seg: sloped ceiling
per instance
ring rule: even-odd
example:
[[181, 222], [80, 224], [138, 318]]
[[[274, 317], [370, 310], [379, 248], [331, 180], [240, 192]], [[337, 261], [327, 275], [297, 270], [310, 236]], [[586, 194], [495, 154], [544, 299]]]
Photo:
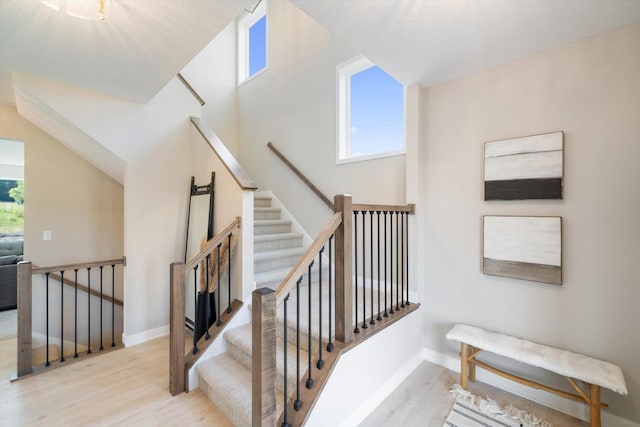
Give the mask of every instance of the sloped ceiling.
[[38, 0], [0, 0], [0, 104], [13, 104], [11, 89], [11, 71], [34, 75], [138, 102], [147, 102], [223, 28], [252, 3], [247, 0], [109, 0], [111, 11], [104, 21], [81, 20], [51, 9]]
[[640, 20], [640, 1], [635, 0], [362, 0], [290, 0], [309, 15], [404, 84], [419, 83], [426, 87], [602, 32], [626, 25]]

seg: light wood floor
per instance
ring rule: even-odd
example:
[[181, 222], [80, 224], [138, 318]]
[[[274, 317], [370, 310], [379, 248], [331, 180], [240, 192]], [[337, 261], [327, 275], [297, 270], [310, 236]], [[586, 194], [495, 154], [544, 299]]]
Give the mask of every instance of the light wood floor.
[[[232, 426], [231, 422], [198, 390], [172, 397], [168, 390], [168, 337], [161, 338], [139, 345], [119, 350], [11, 383], [8, 378], [16, 368], [16, 337], [0, 339], [0, 423], [1, 427], [20, 426], [84, 426], [93, 425], [110, 426], [114, 425], [139, 426], [183, 426], [187, 425]], [[10, 323], [7, 319], [12, 313], [0, 311], [0, 328]], [[0, 337], [11, 335], [0, 330]]]
[[[441, 427], [455, 401], [448, 392], [452, 385], [459, 382], [459, 374], [437, 365], [427, 362], [423, 362], [380, 406], [361, 423], [359, 427], [396, 426]], [[549, 408], [519, 397], [483, 383], [476, 382], [469, 385], [469, 390], [476, 395], [484, 397], [489, 396], [503, 406], [512, 405], [533, 414], [557, 427], [585, 427], [589, 424]]]
[[[15, 317], [15, 311], [0, 312], [0, 423], [1, 427], [18, 426], [78, 426], [82, 425], [181, 426], [187, 425], [232, 426], [231, 422], [198, 390], [173, 397], [168, 392], [168, 336], [80, 362], [12, 383], [8, 380], [16, 365]], [[441, 427], [454, 401], [447, 391], [459, 379], [456, 373], [424, 361], [360, 426], [404, 426]], [[584, 427], [588, 424], [534, 403], [481, 383], [470, 384], [470, 391], [482, 396], [489, 395], [503, 405], [510, 403], [542, 418], [559, 427]]]

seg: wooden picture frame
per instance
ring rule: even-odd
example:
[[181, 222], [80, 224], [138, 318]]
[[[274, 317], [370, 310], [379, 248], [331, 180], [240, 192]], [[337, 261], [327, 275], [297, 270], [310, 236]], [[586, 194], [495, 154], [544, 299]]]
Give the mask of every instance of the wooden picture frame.
[[554, 216], [547, 217], [539, 216], [488, 216], [483, 216], [483, 273], [486, 274], [562, 285], [562, 217]]
[[563, 131], [496, 141], [486, 142], [484, 146], [484, 201], [499, 200], [561, 199], [563, 199], [563, 172], [564, 136]]

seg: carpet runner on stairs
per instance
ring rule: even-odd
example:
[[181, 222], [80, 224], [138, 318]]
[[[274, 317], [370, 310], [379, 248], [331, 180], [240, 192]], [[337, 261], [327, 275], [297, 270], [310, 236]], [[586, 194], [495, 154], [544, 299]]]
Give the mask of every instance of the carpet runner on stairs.
[[[251, 323], [224, 332], [227, 352], [201, 362], [196, 369], [199, 376], [199, 386], [236, 426], [251, 426]], [[254, 202], [255, 235], [254, 240], [254, 276], [257, 288], [268, 287], [275, 290], [307, 249], [302, 245], [303, 235], [291, 231], [291, 221], [280, 220], [280, 209], [271, 207], [271, 199], [267, 197], [255, 197]], [[311, 328], [313, 355], [318, 352], [320, 324], [317, 315], [319, 308], [319, 297], [322, 293], [322, 338], [324, 351], [329, 334], [329, 307], [328, 262], [323, 262], [322, 271], [323, 281], [322, 286], [318, 286], [319, 272], [317, 261], [312, 269], [311, 309], [313, 314]], [[297, 295], [294, 287], [288, 302], [287, 337], [287, 358], [288, 362], [287, 385], [290, 398], [296, 391], [296, 315]], [[308, 278], [305, 273], [300, 288], [300, 379], [304, 380], [308, 362], [308, 336], [309, 326], [308, 309], [309, 305]], [[283, 376], [284, 344], [282, 338], [284, 326], [283, 305], [278, 307], [277, 346], [277, 409], [279, 415], [283, 407]], [[370, 292], [366, 289], [367, 316], [370, 316]], [[377, 293], [374, 298], [374, 312], [377, 312]], [[363, 315], [360, 310], [357, 317], [361, 325]], [[362, 287], [357, 293], [362, 305]], [[330, 321], [335, 325], [333, 312]], [[384, 293], [380, 302], [384, 305]]]

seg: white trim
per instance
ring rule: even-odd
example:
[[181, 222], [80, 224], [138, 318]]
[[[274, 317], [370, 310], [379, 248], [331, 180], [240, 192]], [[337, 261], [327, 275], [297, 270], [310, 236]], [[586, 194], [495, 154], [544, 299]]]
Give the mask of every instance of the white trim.
[[169, 335], [169, 325], [165, 325], [160, 327], [144, 331], [139, 333], [127, 335], [124, 332], [122, 335], [122, 341], [126, 348], [128, 347], [140, 344], [151, 340], [157, 338]]
[[361, 55], [355, 57], [338, 65], [336, 69], [336, 98], [337, 102], [336, 115], [336, 164], [342, 164], [402, 155], [406, 154], [407, 140], [406, 109], [407, 87], [403, 85], [403, 133], [402, 148], [395, 150], [382, 152], [361, 156], [352, 156], [350, 144], [350, 114], [351, 94], [350, 81], [351, 76], [372, 67], [377, 66], [373, 62]]
[[341, 427], [356, 426], [363, 422], [396, 388], [412, 374], [423, 361], [423, 355], [419, 351], [407, 362], [381, 387], [371, 394], [367, 400], [363, 403], [344, 420], [340, 425]]
[[[269, 28], [270, 20], [267, 11], [267, 0], [262, 0], [252, 13], [245, 10], [236, 20], [237, 40], [237, 86], [239, 87], [261, 74], [269, 68], [269, 33]], [[266, 17], [265, 40], [265, 67], [251, 76], [249, 74], [249, 41], [248, 32], [253, 25], [263, 17]]]
[[[482, 369], [478, 369], [476, 374], [477, 380], [501, 389], [518, 396], [522, 397], [564, 413], [587, 422], [590, 414], [586, 405], [539, 390], [516, 383]], [[460, 373], [460, 363], [459, 359], [424, 347], [423, 352], [424, 360], [444, 367], [457, 373]], [[640, 424], [631, 421], [604, 411], [601, 414], [603, 427], [640, 427]]]

